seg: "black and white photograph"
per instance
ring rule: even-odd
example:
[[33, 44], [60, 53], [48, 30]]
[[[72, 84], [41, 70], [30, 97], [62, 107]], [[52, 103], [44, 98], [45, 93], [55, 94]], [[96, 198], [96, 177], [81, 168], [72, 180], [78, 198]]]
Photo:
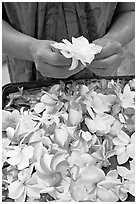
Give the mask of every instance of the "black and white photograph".
[[135, 1], [105, 2], [66, 1], [14, 2], [5, 1], [1, 3], [2, 9], [2, 176], [2, 202], [112, 202], [135, 202]]

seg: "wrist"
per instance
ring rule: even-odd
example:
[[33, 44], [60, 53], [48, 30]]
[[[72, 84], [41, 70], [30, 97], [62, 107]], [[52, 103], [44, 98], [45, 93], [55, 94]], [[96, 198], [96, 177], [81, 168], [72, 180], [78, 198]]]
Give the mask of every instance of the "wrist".
[[32, 37], [30, 37], [28, 44], [28, 49], [29, 57], [28, 55], [29, 61], [35, 62], [35, 57], [37, 49], [36, 50], [37, 46], [39, 40], [36, 39]]

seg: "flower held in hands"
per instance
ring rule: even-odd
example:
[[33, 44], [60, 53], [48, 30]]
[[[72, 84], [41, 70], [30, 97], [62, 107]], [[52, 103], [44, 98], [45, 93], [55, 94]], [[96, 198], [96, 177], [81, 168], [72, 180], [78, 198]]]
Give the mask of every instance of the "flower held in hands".
[[74, 70], [78, 65], [78, 61], [80, 60], [82, 64], [86, 67], [86, 63], [90, 64], [94, 59], [95, 58], [95, 54], [97, 54], [101, 52], [102, 48], [101, 46], [90, 43], [89, 42], [85, 37], [81, 36], [77, 38], [72, 37], [72, 43], [67, 40], [68, 39], [63, 39], [62, 42], [64, 43], [57, 43], [51, 44], [54, 48], [59, 49], [62, 55], [63, 55], [67, 58], [72, 58], [72, 62], [71, 66], [69, 70]]

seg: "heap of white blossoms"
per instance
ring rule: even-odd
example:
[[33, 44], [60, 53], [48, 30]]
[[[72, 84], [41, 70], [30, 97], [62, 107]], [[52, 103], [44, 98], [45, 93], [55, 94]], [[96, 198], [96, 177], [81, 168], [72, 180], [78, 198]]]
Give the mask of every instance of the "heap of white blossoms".
[[[135, 127], [134, 123], [135, 119], [135, 92], [134, 79], [123, 85], [119, 81], [115, 82], [113, 80], [109, 81], [103, 79], [99, 82], [90, 82], [87, 84], [82, 84], [74, 82], [66, 86], [62, 83], [56, 84], [47, 91], [42, 90], [42, 95], [40, 100], [26, 112], [23, 108], [19, 111], [15, 109], [11, 112], [6, 110], [2, 110], [2, 126], [3, 130], [2, 147], [2, 153], [3, 165], [8, 164], [9, 166], [3, 170], [3, 177], [2, 181], [8, 191], [8, 197], [13, 199], [17, 202], [32, 201], [38, 201], [43, 193], [47, 193], [56, 201], [72, 202], [77, 201], [112, 202], [119, 201], [126, 201], [128, 194], [135, 195], [135, 169], [134, 164], [135, 160]], [[112, 158], [116, 158], [117, 163], [114, 165]], [[113, 169], [109, 168], [112, 164]]]
[[77, 38], [72, 37], [72, 43], [67, 40], [68, 39], [63, 39], [62, 42], [64, 43], [56, 43], [52, 44], [53, 47], [60, 50], [61, 54], [67, 58], [72, 58], [72, 62], [71, 66], [69, 70], [75, 70], [73, 69], [77, 68], [79, 60], [86, 68], [86, 64], [90, 64], [94, 59], [96, 54], [100, 53], [102, 49], [102, 47], [98, 45], [92, 44], [94, 43], [89, 43], [89, 42], [85, 37], [81, 36]]

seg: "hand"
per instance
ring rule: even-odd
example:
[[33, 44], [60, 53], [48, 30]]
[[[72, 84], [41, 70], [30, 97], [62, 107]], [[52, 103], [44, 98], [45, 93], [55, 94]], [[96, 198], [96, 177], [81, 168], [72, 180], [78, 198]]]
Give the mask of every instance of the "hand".
[[100, 53], [95, 56], [95, 60], [91, 63], [89, 67], [90, 71], [94, 72], [97, 75], [106, 76], [110, 75], [115, 72], [120, 65], [123, 59], [123, 49], [121, 45], [118, 41], [112, 40], [104, 37], [99, 39], [98, 39], [92, 42], [98, 45], [102, 46], [102, 50], [101, 53]]
[[51, 46], [52, 43], [54, 43], [54, 41], [44, 40], [36, 40], [34, 44], [31, 49], [33, 61], [35, 62], [36, 69], [43, 75], [47, 77], [56, 78], [67, 78], [72, 75], [73, 75], [85, 68], [84, 67], [83, 65], [79, 63], [79, 66], [74, 70], [70, 71], [69, 69], [71, 65], [71, 59], [68, 59], [63, 56], [59, 51]]

